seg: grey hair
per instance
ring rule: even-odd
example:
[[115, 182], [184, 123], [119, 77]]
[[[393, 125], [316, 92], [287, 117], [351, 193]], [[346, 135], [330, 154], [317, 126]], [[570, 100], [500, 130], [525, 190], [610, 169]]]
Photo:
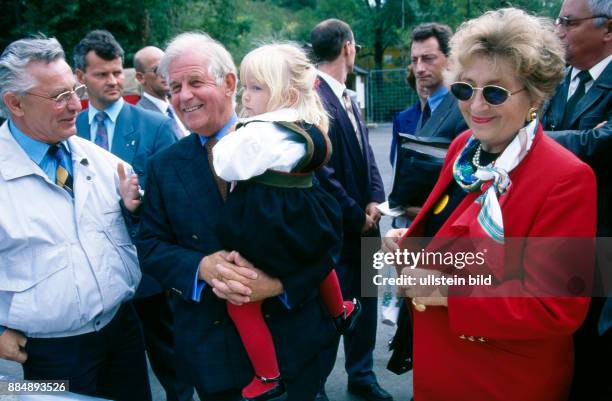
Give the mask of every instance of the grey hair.
[[160, 61], [158, 69], [167, 82], [170, 82], [169, 75], [169, 65], [178, 57], [188, 51], [196, 51], [206, 55], [208, 62], [208, 73], [214, 78], [217, 85], [221, 85], [228, 74], [231, 73], [237, 76], [237, 70], [231, 55], [223, 45], [205, 33], [201, 32], [188, 32], [180, 34], [172, 39], [165, 50], [165, 54]]
[[607, 19], [612, 18], [612, 2], [609, 0], [587, 0], [588, 6], [591, 11], [592, 15], [604, 15], [608, 17], [595, 18], [593, 21], [594, 25], [598, 27], [604, 25]]
[[[17, 40], [8, 45], [0, 57], [0, 98], [3, 99], [5, 94], [10, 92], [19, 95], [23, 95], [29, 90], [37, 84], [35, 78], [28, 73], [27, 69], [30, 63], [35, 62], [39, 62], [50, 63], [59, 60], [65, 60], [65, 53], [60, 43], [54, 38], [47, 38], [41, 35], [36, 37]], [[10, 117], [8, 109], [4, 101], [0, 101], [0, 115], [6, 118]]]

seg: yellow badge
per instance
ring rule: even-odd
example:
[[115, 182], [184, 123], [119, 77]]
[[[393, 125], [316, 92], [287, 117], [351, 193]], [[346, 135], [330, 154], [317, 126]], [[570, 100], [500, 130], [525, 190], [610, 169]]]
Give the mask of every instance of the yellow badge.
[[450, 198], [448, 194], [445, 194], [438, 202], [435, 207], [433, 211], [434, 216], [439, 214], [444, 210], [448, 203]]

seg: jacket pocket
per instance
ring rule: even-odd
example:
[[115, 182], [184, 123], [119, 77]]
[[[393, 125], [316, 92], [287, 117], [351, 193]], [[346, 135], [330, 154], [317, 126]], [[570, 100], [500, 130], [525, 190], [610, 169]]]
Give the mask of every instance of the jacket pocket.
[[104, 234], [112, 246], [105, 258], [105, 265], [113, 269], [117, 269], [121, 268], [127, 275], [127, 285], [135, 290], [140, 281], [141, 276], [136, 249], [132, 242], [120, 210], [109, 212], [104, 214], [106, 224], [103, 228]]
[[13, 293], [9, 308], [7, 326], [13, 329], [19, 330], [31, 335], [38, 334], [63, 332], [76, 329], [82, 326], [81, 317], [81, 302], [74, 281], [75, 279], [73, 269], [70, 265], [67, 248], [55, 246], [47, 249], [38, 250], [21, 261], [5, 267], [4, 276], [0, 281], [2, 290]]

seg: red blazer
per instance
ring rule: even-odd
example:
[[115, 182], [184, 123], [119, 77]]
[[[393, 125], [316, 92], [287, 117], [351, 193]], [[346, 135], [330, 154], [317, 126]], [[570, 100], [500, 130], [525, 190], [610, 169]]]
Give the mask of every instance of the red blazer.
[[[414, 392], [416, 401], [491, 401], [495, 400], [522, 401], [559, 401], [567, 398], [573, 372], [573, 351], [572, 334], [583, 321], [588, 307], [588, 298], [534, 297], [533, 294], [543, 295], [563, 263], [564, 249], [531, 249], [527, 246], [504, 257], [519, 263], [487, 267], [500, 283], [480, 291], [484, 297], [453, 296], [452, 288], [447, 307], [428, 307], [423, 313], [414, 312]], [[499, 199], [503, 216], [505, 237], [594, 237], [596, 226], [596, 185], [593, 170], [544, 134], [539, 126], [531, 151], [510, 174], [512, 185], [506, 194]], [[448, 218], [432, 241], [439, 250], [452, 250], [458, 238], [474, 238], [482, 235], [476, 219], [481, 206], [474, 202], [479, 193], [469, 193]], [[470, 130], [451, 143], [439, 180], [405, 236], [422, 236], [432, 210], [452, 180], [452, 166], [470, 135]], [[583, 263], [576, 263], [575, 269], [592, 269], [592, 258], [587, 251]], [[533, 264], [534, 255], [546, 256]], [[495, 295], [513, 293], [513, 298]]]

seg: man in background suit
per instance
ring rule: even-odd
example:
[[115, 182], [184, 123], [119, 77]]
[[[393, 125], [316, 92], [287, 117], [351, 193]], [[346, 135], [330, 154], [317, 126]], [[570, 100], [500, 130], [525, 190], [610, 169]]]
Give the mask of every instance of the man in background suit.
[[189, 134], [176, 115], [168, 100], [169, 92], [169, 86], [162, 76], [157, 71], [160, 61], [164, 54], [163, 50], [153, 46], [148, 46], [141, 49], [135, 53], [133, 62], [136, 73], [135, 76], [141, 86], [142, 90], [141, 98], [136, 105], [141, 108], [166, 115], [173, 120], [173, 127], [178, 140]]
[[[444, 84], [443, 73], [447, 67], [449, 51], [449, 43], [453, 31], [446, 25], [435, 23], [427, 23], [416, 26], [412, 32], [411, 61], [416, 80], [416, 85], [429, 95], [425, 103], [414, 134], [425, 141], [429, 138], [435, 142], [441, 144], [448, 143], [468, 128], [460, 112], [456, 99]], [[398, 140], [398, 152], [395, 166], [393, 186], [389, 199], [392, 207], [399, 205], [407, 209], [407, 217], [411, 219], [415, 217], [423, 203], [433, 188], [441, 169], [441, 163], [418, 159], [411, 153], [405, 152], [402, 146], [408, 140], [400, 134]]]
[[[91, 31], [74, 48], [74, 60], [77, 78], [81, 83], [86, 85], [89, 98], [89, 108], [78, 115], [76, 121], [77, 135], [99, 145], [132, 165], [142, 188], [146, 175], [146, 164], [150, 156], [176, 142], [170, 119], [155, 113], [132, 106], [123, 100], [123, 50], [112, 35], [106, 31]], [[142, 322], [145, 336], [145, 344], [153, 370], [166, 391], [168, 400], [190, 400], [194, 391], [177, 379], [174, 367], [173, 334], [171, 313], [166, 297], [157, 281], [148, 275], [143, 275], [134, 303]]]
[[[338, 274], [344, 298], [358, 298], [362, 305], [362, 312], [353, 332], [344, 336], [348, 391], [370, 401], [388, 401], [392, 398], [378, 383], [373, 370], [373, 354], [376, 337], [377, 315], [377, 298], [360, 297], [361, 279], [361, 236], [380, 237], [378, 222], [381, 216], [376, 207], [385, 198], [383, 185], [368, 138], [368, 133], [357, 106], [346, 93], [345, 83], [347, 76], [353, 69], [357, 47], [352, 30], [345, 22], [335, 19], [328, 19], [318, 24], [311, 33], [312, 50], [319, 68], [319, 82], [318, 93], [326, 110], [331, 117], [329, 133], [333, 151], [328, 164], [316, 173], [322, 186], [336, 197], [343, 209], [344, 227], [344, 239], [341, 259], [335, 267]], [[333, 367], [338, 343], [328, 354], [329, 370]], [[318, 399], [327, 399], [323, 386]]]
[[195, 133], [155, 155], [150, 161], [145, 200], [142, 208], [138, 252], [143, 270], [155, 276], [163, 286], [179, 296], [174, 313], [176, 325], [176, 358], [180, 377], [194, 385], [201, 400], [242, 400], [241, 390], [253, 377], [253, 370], [241, 340], [227, 312], [226, 300], [240, 304], [264, 299], [263, 312], [275, 343], [278, 361], [289, 401], [313, 400], [319, 387], [319, 357], [322, 347], [333, 340], [335, 329], [331, 319], [323, 309], [318, 294], [318, 286], [329, 269], [306, 269], [281, 280], [269, 276], [221, 245], [217, 232], [225, 197], [228, 192], [228, 184], [217, 177], [212, 169], [212, 149], [237, 121], [234, 111], [234, 99], [237, 83], [236, 69], [230, 54], [220, 43], [201, 33], [185, 33], [173, 38], [158, 67], [172, 89], [171, 102], [180, 119], [191, 132]]
[[[556, 21], [558, 35], [566, 46], [568, 67], [566, 77], [544, 109], [542, 122], [545, 132], [592, 167], [596, 175], [598, 196], [597, 221], [597, 236], [602, 237], [612, 237], [612, 229], [612, 114], [612, 2], [592, 0], [565, 0]], [[612, 307], [603, 308], [607, 313], [602, 314], [603, 303], [611, 301], [602, 298], [601, 277], [596, 276], [594, 295], [585, 322], [575, 335], [575, 374], [570, 400], [612, 400], [612, 386], [609, 379], [609, 366], [612, 359]], [[609, 263], [598, 257], [598, 272], [608, 267]]]

